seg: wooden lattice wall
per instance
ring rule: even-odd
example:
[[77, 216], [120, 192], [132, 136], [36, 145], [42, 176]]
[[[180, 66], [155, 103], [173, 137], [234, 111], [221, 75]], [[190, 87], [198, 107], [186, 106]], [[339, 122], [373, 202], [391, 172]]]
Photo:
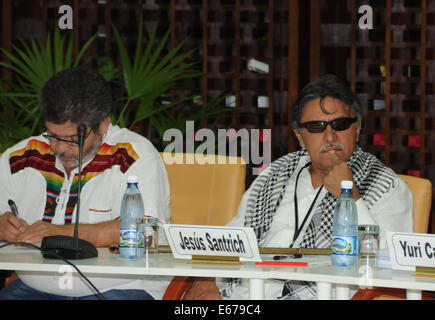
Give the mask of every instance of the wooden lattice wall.
[[[133, 49], [136, 38], [138, 21], [142, 18], [148, 33], [157, 22], [161, 34], [172, 25], [171, 46], [187, 38], [186, 49], [198, 48], [197, 57], [205, 74], [198, 81], [185, 83], [175, 94], [191, 93], [195, 89], [199, 90], [204, 104], [219, 93], [232, 92], [237, 109], [232, 118], [221, 122], [221, 127], [271, 129], [273, 135], [264, 137], [272, 144], [272, 160], [297, 148], [291, 133], [291, 119], [288, 111], [301, 86], [325, 73], [334, 73], [344, 79], [360, 96], [364, 110], [364, 128], [361, 139], [363, 147], [376, 155], [397, 172], [427, 178], [434, 182], [435, 174], [434, 150], [435, 146], [435, 110], [433, 106], [435, 97], [435, 0], [290, 0], [286, 1], [248, 0], [77, 0], [65, 1], [49, 0], [35, 1], [1, 0], [1, 46], [8, 49], [16, 38], [46, 37], [59, 18], [58, 7], [62, 4], [70, 4], [75, 11], [74, 33], [76, 45], [84, 42], [97, 31], [99, 36], [88, 55], [118, 55], [110, 25], [114, 23]], [[363, 30], [358, 27], [358, 7], [369, 4], [374, 10], [373, 30]], [[269, 64], [269, 74], [260, 74], [248, 70], [247, 65], [250, 58]], [[4, 79], [10, 77], [11, 73], [2, 68], [1, 74]], [[260, 102], [266, 99], [269, 107], [262, 107]]]

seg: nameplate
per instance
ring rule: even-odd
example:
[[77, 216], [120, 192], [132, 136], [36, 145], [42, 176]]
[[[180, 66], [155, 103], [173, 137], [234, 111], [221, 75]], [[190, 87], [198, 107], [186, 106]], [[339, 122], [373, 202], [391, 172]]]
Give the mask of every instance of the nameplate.
[[222, 227], [216, 226], [194, 225], [164, 224], [163, 226], [167, 239], [172, 251], [174, 258], [185, 259], [192, 259], [192, 256], [212, 256], [235, 257], [239, 257], [241, 261], [261, 261], [261, 259], [255, 234], [252, 228], [239, 227]]
[[387, 239], [392, 266], [393, 269], [415, 271], [416, 267], [424, 267], [435, 268], [435, 235], [415, 233], [399, 233], [387, 232]]

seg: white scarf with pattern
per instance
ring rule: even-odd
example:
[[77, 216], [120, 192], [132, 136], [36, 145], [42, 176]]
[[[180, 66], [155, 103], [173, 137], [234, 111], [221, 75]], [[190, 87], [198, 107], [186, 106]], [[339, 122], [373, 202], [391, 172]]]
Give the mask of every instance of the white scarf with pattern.
[[[247, 203], [245, 222], [245, 227], [252, 227], [256, 234], [259, 246], [263, 244], [278, 207], [283, 197], [288, 181], [299, 165], [300, 160], [309, 158], [306, 150], [302, 149], [296, 152], [288, 154], [273, 162], [265, 174], [259, 176], [253, 183]], [[395, 174], [391, 169], [387, 167], [373, 155], [365, 152], [358, 145], [347, 163], [353, 174], [354, 182], [362, 198], [369, 209], [387, 192], [393, 187]], [[332, 227], [333, 213], [336, 203], [336, 198], [327, 191], [325, 196], [317, 202], [310, 220], [299, 246], [303, 248], [330, 248], [332, 239]], [[284, 286], [282, 299], [298, 299], [298, 294], [307, 290], [314, 295], [316, 291], [315, 286], [310, 282], [287, 281]]]

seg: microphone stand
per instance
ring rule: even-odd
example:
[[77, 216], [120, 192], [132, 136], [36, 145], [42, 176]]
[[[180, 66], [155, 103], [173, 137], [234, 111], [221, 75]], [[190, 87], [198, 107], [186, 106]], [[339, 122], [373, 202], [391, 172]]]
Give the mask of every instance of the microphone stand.
[[82, 123], [79, 123], [78, 128], [79, 152], [78, 175], [77, 201], [76, 206], [76, 218], [73, 237], [61, 235], [49, 236], [43, 238], [42, 241], [41, 246], [44, 258], [59, 259], [59, 256], [65, 259], [76, 260], [91, 258], [99, 256], [96, 247], [88, 241], [78, 238], [78, 230], [79, 220], [80, 204], [81, 182], [82, 167], [83, 145], [87, 129], [86, 125]]
[[77, 253], [79, 250], [78, 231], [80, 207], [81, 182], [82, 171], [83, 147], [84, 142], [87, 129], [87, 128], [83, 123], [79, 123], [78, 128], [79, 155], [78, 170], [78, 184], [77, 191], [76, 214], [76, 218], [73, 237], [75, 240], [75, 249]]

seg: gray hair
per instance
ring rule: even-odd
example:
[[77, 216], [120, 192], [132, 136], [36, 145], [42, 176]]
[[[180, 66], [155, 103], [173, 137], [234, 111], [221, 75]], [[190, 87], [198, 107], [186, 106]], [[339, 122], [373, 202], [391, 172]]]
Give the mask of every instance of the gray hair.
[[320, 78], [309, 83], [302, 89], [293, 105], [291, 112], [292, 122], [293, 129], [299, 129], [299, 126], [303, 110], [306, 104], [311, 101], [320, 98], [320, 108], [324, 113], [328, 114], [323, 105], [323, 100], [327, 97], [338, 99], [346, 104], [358, 119], [357, 122], [357, 127], [362, 119], [361, 103], [357, 95], [353, 92], [337, 77], [333, 75], [325, 75]]
[[41, 113], [44, 120], [52, 123], [61, 124], [69, 121], [76, 124], [84, 122], [95, 132], [97, 133], [100, 123], [110, 115], [112, 104], [112, 97], [108, 89], [107, 84], [102, 76], [93, 70], [82, 67], [64, 70], [56, 74], [46, 82], [41, 92], [39, 99], [39, 104]]

